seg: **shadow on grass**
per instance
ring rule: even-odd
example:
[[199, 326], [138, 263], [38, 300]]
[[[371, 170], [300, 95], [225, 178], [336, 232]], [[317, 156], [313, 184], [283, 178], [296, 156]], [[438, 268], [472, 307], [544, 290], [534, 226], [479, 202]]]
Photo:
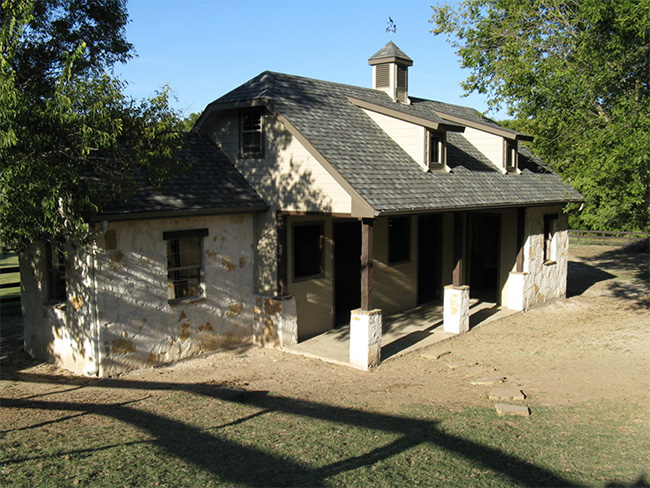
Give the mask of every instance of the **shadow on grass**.
[[[77, 412], [58, 421], [85, 414], [101, 415], [147, 431], [153, 437], [150, 442], [174, 458], [180, 459], [216, 476], [219, 480], [251, 486], [325, 486], [330, 478], [342, 473], [373, 465], [419, 445], [432, 444], [452, 455], [508, 479], [512, 483], [530, 486], [580, 486], [551, 471], [497, 449], [445, 432], [433, 421], [340, 407], [268, 394], [264, 392], [248, 392], [242, 403], [261, 409], [258, 413], [236, 420], [236, 424], [273, 412], [283, 413], [309, 420], [323, 420], [346, 427], [378, 430], [397, 436], [393, 441], [370, 450], [363, 449], [359, 452], [321, 466], [309, 466], [268, 451], [220, 437], [219, 430], [227, 426], [200, 429], [176, 419], [155, 414], [131, 404], [139, 401], [113, 404], [83, 403], [37, 399], [2, 399], [3, 408], [28, 409], [69, 412]], [[93, 387], [115, 388], [146, 391], [161, 389], [187, 391], [195, 394], [227, 401], [224, 396], [225, 387], [218, 385], [195, 385], [141, 382], [125, 380], [102, 380], [94, 383]], [[18, 458], [9, 462], [16, 464], [30, 459]], [[19, 430], [41, 427], [40, 423]], [[66, 452], [53, 457], [77, 453]], [[35, 377], [25, 377], [28, 382]]]

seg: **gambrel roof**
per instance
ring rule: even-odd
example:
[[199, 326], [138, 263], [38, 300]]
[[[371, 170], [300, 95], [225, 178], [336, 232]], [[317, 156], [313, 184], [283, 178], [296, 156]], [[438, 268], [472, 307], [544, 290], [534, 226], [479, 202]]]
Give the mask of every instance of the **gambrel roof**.
[[[521, 174], [504, 174], [463, 136], [464, 127], [476, 127], [508, 139], [531, 139], [524, 134], [503, 127], [470, 108], [412, 97], [409, 104], [395, 102], [383, 91], [266, 71], [211, 103], [201, 118], [209, 117], [210, 112], [257, 105], [270, 109], [314, 155], [325, 166], [350, 188], [353, 196], [365, 202], [367, 216], [405, 212], [450, 210], [557, 204], [583, 201], [581, 195], [526, 149], [519, 149]], [[448, 164], [450, 172], [426, 172], [387, 134], [363, 110], [377, 111], [426, 127], [447, 131]]]

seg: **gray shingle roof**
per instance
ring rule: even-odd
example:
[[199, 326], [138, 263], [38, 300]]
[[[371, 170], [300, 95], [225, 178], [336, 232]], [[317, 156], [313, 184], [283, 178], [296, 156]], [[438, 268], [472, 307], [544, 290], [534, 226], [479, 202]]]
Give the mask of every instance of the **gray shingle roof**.
[[199, 214], [262, 210], [267, 208], [266, 204], [233, 165], [222, 151], [207, 137], [195, 132], [185, 134], [182, 147], [178, 156], [184, 170], [166, 182], [159, 188], [145, 187], [140, 190], [125, 204], [115, 204], [105, 209], [99, 218], [132, 218], [136, 215], [171, 214]]
[[452, 123], [444, 119], [444, 113], [458, 117], [466, 117], [502, 128], [472, 109], [434, 101], [414, 98], [411, 105], [396, 103], [384, 92], [376, 90], [271, 72], [265, 72], [213, 102], [215, 110], [222, 103], [263, 99], [269, 103], [295, 127], [377, 213], [388, 213], [406, 211], [454, 209], [485, 207], [538, 205], [582, 200], [581, 195], [531, 154], [522, 151], [522, 174], [501, 174], [462, 134], [448, 132], [448, 164], [452, 169], [451, 173], [435, 172], [424, 172], [412, 158], [358, 107], [347, 98], [352, 97], [436, 122]]
[[390, 40], [386, 45], [372, 56], [369, 60], [371, 62], [389, 58], [398, 58], [403, 60], [408, 61], [412, 64], [413, 60], [400, 49]]

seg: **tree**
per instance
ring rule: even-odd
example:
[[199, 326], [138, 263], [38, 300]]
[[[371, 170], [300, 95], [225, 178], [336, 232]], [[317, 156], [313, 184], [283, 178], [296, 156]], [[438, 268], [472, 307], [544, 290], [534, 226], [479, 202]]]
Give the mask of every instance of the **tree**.
[[585, 196], [585, 209], [570, 217], [573, 226], [607, 230], [646, 230], [648, 225], [650, 172], [650, 0], [476, 0], [465, 0], [456, 7], [441, 5], [433, 7], [433, 34], [446, 34], [449, 42], [456, 48], [462, 65], [471, 72], [462, 85], [466, 91], [486, 94], [493, 108], [507, 107], [515, 127], [536, 136], [531, 148], [547, 161]]
[[191, 113], [183, 119], [183, 125], [185, 129], [185, 130], [189, 132], [194, 126], [194, 125], [199, 118], [201, 114], [202, 113], [195, 112]]
[[3, 0], [0, 39], [0, 201], [0, 245], [3, 250], [22, 250], [37, 240], [55, 241], [65, 239], [81, 242], [90, 234], [90, 220], [110, 202], [123, 201], [133, 194], [141, 184], [160, 183], [179, 169], [174, 156], [180, 144], [181, 121], [176, 112], [170, 108], [166, 89], [149, 99], [138, 102], [124, 95], [124, 83], [111, 75], [111, 68], [115, 62], [124, 62], [132, 56], [132, 47], [124, 38], [127, 19], [124, 0]]

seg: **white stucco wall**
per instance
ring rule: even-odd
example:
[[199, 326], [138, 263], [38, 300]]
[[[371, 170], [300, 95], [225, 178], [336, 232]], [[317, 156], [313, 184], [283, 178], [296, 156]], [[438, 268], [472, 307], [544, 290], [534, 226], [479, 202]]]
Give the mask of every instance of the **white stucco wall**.
[[97, 330], [95, 320], [95, 308], [91, 268], [92, 256], [80, 250], [66, 246], [66, 265], [67, 299], [62, 302], [54, 302], [49, 300], [47, 269], [46, 246], [41, 243], [33, 246], [20, 257], [22, 311], [24, 318], [25, 348], [27, 353], [36, 358], [60, 365], [78, 374], [94, 374], [100, 359], [97, 348]]
[[[90, 247], [70, 255], [68, 266], [68, 298], [66, 304], [47, 304], [47, 285], [44, 247], [37, 246], [21, 259], [27, 349], [31, 354], [81, 374], [109, 376], [133, 369], [162, 364], [228, 346], [246, 344], [279, 347], [296, 342], [297, 331], [294, 299], [281, 300], [255, 294], [253, 264], [253, 216], [248, 213], [205, 217], [111, 222]], [[208, 228], [208, 236], [203, 238], [204, 295], [196, 300], [178, 303], [168, 303], [167, 245], [162, 232]]]

